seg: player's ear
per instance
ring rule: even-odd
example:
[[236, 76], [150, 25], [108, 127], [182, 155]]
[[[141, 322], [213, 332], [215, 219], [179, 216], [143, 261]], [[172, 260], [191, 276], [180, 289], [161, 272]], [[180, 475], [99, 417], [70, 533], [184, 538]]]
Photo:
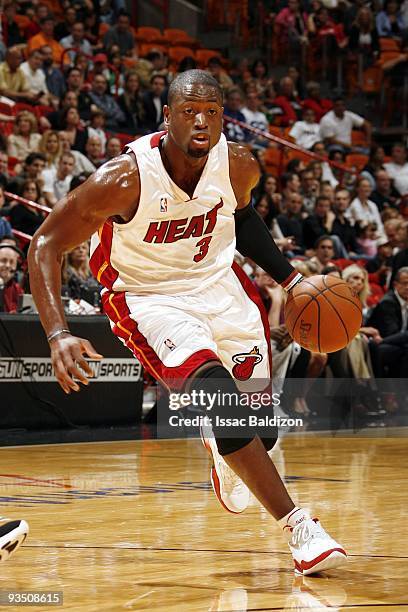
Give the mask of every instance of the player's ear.
[[164, 105], [163, 110], [164, 124], [166, 129], [168, 129], [169, 125], [170, 113], [170, 109], [168, 105]]

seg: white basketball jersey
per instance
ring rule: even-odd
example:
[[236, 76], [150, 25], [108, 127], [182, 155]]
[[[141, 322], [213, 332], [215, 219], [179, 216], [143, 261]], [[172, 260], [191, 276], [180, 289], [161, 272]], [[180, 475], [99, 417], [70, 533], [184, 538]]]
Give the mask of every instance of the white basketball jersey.
[[235, 227], [233, 213], [238, 205], [230, 182], [228, 148], [226, 137], [222, 135], [217, 145], [212, 148], [192, 198], [176, 185], [165, 170], [160, 153], [159, 144], [164, 132], [142, 137], [127, 146], [136, 156], [140, 178], [140, 199], [136, 215], [127, 223], [121, 224], [108, 219], [91, 240], [91, 270], [100, 283], [110, 290], [130, 292], [137, 295], [152, 294], [164, 294], [171, 295], [195, 293], [212, 284], [229, 272], [233, 261], [235, 246]]

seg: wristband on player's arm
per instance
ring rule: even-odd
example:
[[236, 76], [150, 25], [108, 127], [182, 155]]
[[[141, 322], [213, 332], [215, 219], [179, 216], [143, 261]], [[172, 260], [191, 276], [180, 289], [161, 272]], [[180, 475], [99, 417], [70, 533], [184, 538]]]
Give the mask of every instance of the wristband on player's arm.
[[244, 256], [249, 257], [266, 272], [288, 292], [303, 278], [301, 274], [297, 272], [289, 262], [283, 255], [275, 243], [265, 223], [252, 206], [249, 205], [244, 208], [235, 210], [236, 246], [237, 250]]

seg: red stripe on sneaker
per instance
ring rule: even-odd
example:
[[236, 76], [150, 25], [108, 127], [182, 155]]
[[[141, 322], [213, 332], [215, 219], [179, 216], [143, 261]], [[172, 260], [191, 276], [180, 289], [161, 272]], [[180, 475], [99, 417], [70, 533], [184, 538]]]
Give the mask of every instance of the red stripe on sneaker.
[[340, 548], [333, 548], [321, 554], [312, 560], [308, 562], [302, 560], [301, 563], [295, 560], [294, 561], [296, 569], [301, 572], [311, 569], [329, 556], [334, 552], [339, 552], [347, 557], [345, 550]]
[[213, 487], [215, 493], [220, 503], [223, 507], [224, 509], [233, 514], [240, 514], [237, 512], [235, 512], [229, 509], [225, 504], [222, 499], [221, 492], [220, 483], [215, 467], [212, 467], [211, 472], [211, 480]]

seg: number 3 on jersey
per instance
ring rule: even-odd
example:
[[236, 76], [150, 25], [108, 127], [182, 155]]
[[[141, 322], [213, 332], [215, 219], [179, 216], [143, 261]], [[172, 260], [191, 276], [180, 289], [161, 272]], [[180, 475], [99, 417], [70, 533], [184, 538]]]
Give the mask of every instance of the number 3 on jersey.
[[207, 255], [212, 236], [210, 235], [211, 236], [206, 236], [200, 240], [196, 243], [196, 247], [199, 247], [199, 251], [193, 258], [194, 261], [197, 262], [201, 261]]

